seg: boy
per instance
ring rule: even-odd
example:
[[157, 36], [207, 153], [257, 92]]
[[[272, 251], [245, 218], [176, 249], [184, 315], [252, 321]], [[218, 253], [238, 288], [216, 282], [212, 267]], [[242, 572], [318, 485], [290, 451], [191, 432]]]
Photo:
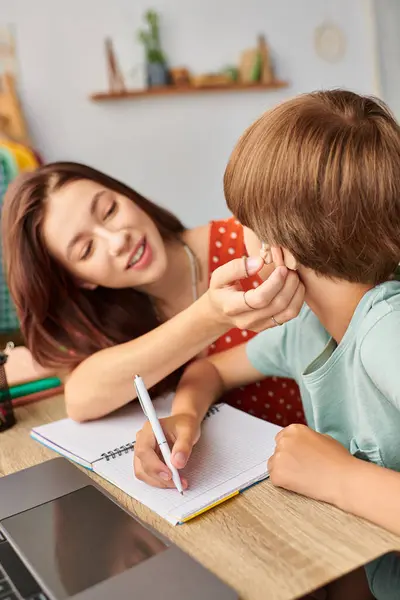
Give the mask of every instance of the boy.
[[[305, 304], [298, 318], [281, 326], [275, 318], [276, 327], [260, 334], [246, 345], [194, 363], [186, 371], [178, 388], [171, 417], [162, 425], [176, 441], [173, 450], [174, 463], [181, 469], [186, 463], [192, 447], [199, 435], [201, 421], [209, 405], [227, 390], [272, 375], [294, 378], [299, 384], [308, 425], [317, 432], [333, 437], [356, 457], [400, 471], [400, 381], [398, 377], [400, 350], [400, 282], [393, 276], [400, 257], [400, 129], [384, 103], [346, 91], [337, 90], [309, 94], [292, 99], [265, 114], [246, 131], [233, 151], [225, 175], [224, 184], [228, 206], [241, 222], [254, 232], [259, 241], [269, 245], [275, 265], [296, 269], [305, 287]], [[138, 476], [153, 485], [172, 486], [169, 470], [151, 450], [152, 438], [146, 428], [140, 435], [135, 453], [135, 469]], [[281, 454], [278, 450], [269, 465], [276, 483], [290, 487], [279, 467]], [[369, 572], [371, 589], [383, 584], [379, 578], [384, 569], [375, 565]], [[391, 578], [380, 598], [397, 598], [397, 583]], [[284, 431], [278, 440], [281, 450], [289, 434]], [[251, 292], [246, 292], [242, 300], [251, 307]], [[316, 479], [305, 492], [315, 496]]]

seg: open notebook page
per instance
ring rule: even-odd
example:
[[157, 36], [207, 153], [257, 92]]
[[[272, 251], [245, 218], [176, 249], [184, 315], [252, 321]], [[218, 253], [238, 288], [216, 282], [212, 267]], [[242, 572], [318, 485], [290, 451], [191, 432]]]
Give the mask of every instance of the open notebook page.
[[[31, 432], [32, 437], [61, 454], [91, 469], [96, 460], [100, 459], [103, 454], [135, 441], [136, 434], [144, 425], [146, 419], [138, 401], [133, 403], [110, 415], [98, 420], [84, 423], [78, 423], [70, 419], [64, 419], [48, 424], [36, 427]], [[169, 395], [155, 399], [154, 404], [159, 418], [169, 416], [174, 395]]]
[[189, 488], [182, 497], [175, 489], [167, 490], [153, 488], [135, 478], [133, 470], [133, 454], [129, 453], [108, 461], [102, 460], [94, 465], [95, 472], [166, 519], [173, 524], [180, 522], [236, 491], [242, 489], [267, 476], [267, 460], [273, 453], [275, 445], [274, 438], [281, 428], [251, 416], [222, 403], [217, 412], [206, 419], [202, 427], [202, 435], [194, 450], [187, 466], [182, 472], [189, 481]]

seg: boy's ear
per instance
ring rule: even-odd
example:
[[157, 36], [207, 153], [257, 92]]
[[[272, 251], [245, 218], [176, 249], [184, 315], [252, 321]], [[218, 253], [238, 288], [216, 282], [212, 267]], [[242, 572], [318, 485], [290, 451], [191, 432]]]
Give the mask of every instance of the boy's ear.
[[292, 270], [297, 270], [298, 266], [298, 262], [292, 254], [291, 252], [284, 248], [282, 248], [283, 257], [285, 266], [289, 269]]
[[275, 265], [275, 267], [284, 266], [291, 270], [297, 270], [298, 266], [298, 262], [291, 253], [291, 252], [284, 248], [280, 246], [272, 246], [271, 249], [272, 258]]

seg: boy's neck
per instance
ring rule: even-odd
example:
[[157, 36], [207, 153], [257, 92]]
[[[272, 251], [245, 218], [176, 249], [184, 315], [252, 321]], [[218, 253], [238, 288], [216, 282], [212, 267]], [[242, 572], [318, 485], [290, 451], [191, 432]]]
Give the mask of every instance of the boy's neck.
[[366, 284], [352, 283], [336, 279], [330, 279], [318, 275], [314, 272], [308, 269], [299, 268], [299, 275], [305, 286], [305, 301], [320, 321], [324, 327], [337, 343], [340, 343], [349, 325], [355, 311], [364, 294], [375, 286], [371, 284]]

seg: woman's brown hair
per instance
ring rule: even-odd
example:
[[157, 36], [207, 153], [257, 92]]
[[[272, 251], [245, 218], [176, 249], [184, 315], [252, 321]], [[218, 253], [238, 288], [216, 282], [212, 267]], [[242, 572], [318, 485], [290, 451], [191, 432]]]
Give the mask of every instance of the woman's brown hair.
[[224, 177], [224, 187], [228, 206], [241, 222], [254, 230], [262, 241], [287, 248], [301, 264], [325, 276], [375, 285], [390, 278], [400, 258], [400, 128], [385, 104], [379, 100], [342, 90], [316, 92], [296, 97], [267, 112], [244, 133], [231, 155]]
[[[20, 176], [7, 190], [2, 211], [2, 239], [7, 280], [11, 295], [15, 304], [24, 338], [35, 359], [42, 365], [70, 369], [98, 350], [128, 341], [149, 332], [160, 324], [151, 301], [147, 295], [132, 288], [110, 289], [100, 286], [93, 290], [87, 290], [79, 287], [68, 272], [49, 253], [44, 242], [43, 227], [46, 199], [53, 192], [76, 180], [90, 180], [129, 198], [152, 219], [164, 240], [179, 240], [184, 229], [182, 223], [171, 213], [148, 200], [128, 186], [88, 166], [67, 162], [59, 162], [42, 166], [34, 172]], [[156, 391], [173, 386], [178, 377], [176, 372]]]

